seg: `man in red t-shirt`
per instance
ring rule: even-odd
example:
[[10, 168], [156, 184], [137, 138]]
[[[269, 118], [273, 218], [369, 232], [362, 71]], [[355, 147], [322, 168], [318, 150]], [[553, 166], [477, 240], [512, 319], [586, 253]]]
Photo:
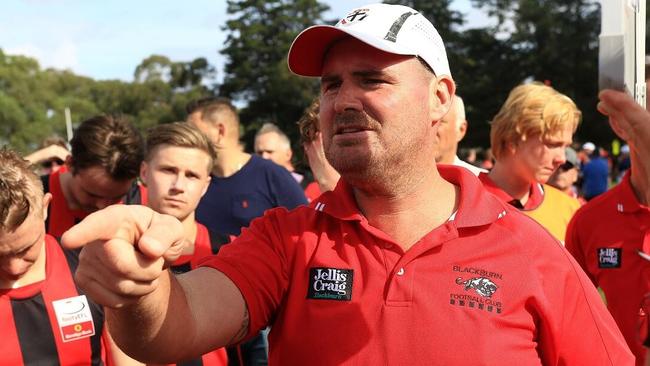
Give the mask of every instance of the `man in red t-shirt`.
[[[214, 233], [210, 233], [206, 227], [195, 220], [195, 210], [201, 198], [206, 191], [210, 181], [210, 173], [213, 165], [215, 154], [212, 144], [200, 130], [186, 123], [177, 122], [157, 126], [148, 131], [146, 142], [146, 154], [140, 170], [140, 177], [142, 181], [141, 196], [146, 198], [147, 206], [160, 213], [170, 215], [178, 219], [182, 224], [186, 243], [180, 256], [171, 266], [173, 273], [183, 273], [195, 268], [200, 260], [217, 253], [221, 245], [227, 243], [227, 238]], [[202, 364], [206, 366], [228, 365], [225, 349], [221, 348], [201, 356]]]
[[538, 225], [487, 192], [473, 174], [461, 167], [437, 166], [432, 158], [436, 148], [435, 135], [438, 122], [449, 110], [455, 89], [442, 40], [431, 23], [417, 11], [401, 5], [375, 4], [352, 10], [334, 26], [314, 26], [299, 34], [288, 55], [289, 68], [300, 76], [321, 76], [320, 124], [326, 156], [342, 177], [335, 189], [310, 204], [288, 211], [282, 208], [270, 210], [200, 268], [177, 277], [162, 269], [163, 261], [174, 261], [184, 246], [179, 222], [139, 206], [113, 206], [90, 216], [62, 238], [69, 247], [85, 246], [77, 278], [79, 285], [109, 307], [109, 324], [116, 338], [136, 357], [156, 362], [186, 358], [213, 347], [240, 342], [270, 324], [269, 361], [278, 365], [456, 365], [460, 364], [521, 365], [631, 365], [634, 359], [594, 287], [563, 247]]
[[646, 296], [650, 293], [650, 158], [650, 114], [624, 93], [609, 91], [601, 93], [600, 111], [609, 116], [614, 131], [630, 145], [631, 167], [621, 183], [585, 204], [574, 216], [567, 231], [566, 247], [589, 276], [593, 283], [603, 291], [607, 306], [625, 337], [627, 342], [637, 359], [636, 365], [645, 365], [647, 349], [643, 344], [648, 337], [647, 305], [648, 301]]

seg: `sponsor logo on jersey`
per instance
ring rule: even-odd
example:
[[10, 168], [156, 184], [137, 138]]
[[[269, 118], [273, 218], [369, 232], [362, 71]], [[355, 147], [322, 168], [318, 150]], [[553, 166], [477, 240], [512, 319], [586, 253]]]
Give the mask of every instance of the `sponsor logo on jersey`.
[[308, 286], [307, 299], [324, 300], [350, 301], [352, 297], [353, 273], [353, 269], [343, 269], [318, 267], [314, 268], [310, 268]]
[[616, 268], [620, 268], [622, 263], [622, 248], [597, 248], [598, 262], [598, 267], [605, 269]]
[[63, 299], [52, 302], [63, 342], [68, 342], [93, 336], [95, 333], [95, 328], [90, 308], [85, 294], [79, 296]]
[[495, 298], [499, 287], [495, 281], [502, 280], [502, 274], [484, 269], [475, 267], [465, 267], [458, 265], [454, 265], [451, 269], [455, 272], [463, 273], [465, 275], [456, 277], [454, 282], [461, 291], [450, 294], [450, 305], [452, 305], [499, 314], [502, 312], [502, 302]]

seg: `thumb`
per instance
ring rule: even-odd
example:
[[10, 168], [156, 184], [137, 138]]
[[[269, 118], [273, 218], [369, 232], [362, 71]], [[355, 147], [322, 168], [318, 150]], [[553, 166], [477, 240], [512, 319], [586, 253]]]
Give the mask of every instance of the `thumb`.
[[154, 213], [149, 226], [144, 231], [138, 242], [138, 249], [146, 256], [153, 258], [164, 257], [167, 262], [176, 260], [181, 255], [182, 251], [186, 244], [184, 237], [184, 230], [182, 225], [179, 220], [172, 216], [162, 214]]

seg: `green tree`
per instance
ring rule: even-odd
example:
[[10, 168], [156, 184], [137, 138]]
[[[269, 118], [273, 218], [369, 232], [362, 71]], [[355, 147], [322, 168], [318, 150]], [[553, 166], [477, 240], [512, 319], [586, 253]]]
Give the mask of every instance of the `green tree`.
[[297, 129], [295, 123], [306, 107], [317, 94], [318, 81], [296, 77], [289, 72], [286, 65], [286, 56], [292, 41], [301, 30], [315, 23], [323, 23], [322, 13], [329, 8], [316, 0], [228, 0], [227, 12], [231, 18], [223, 29], [228, 32], [225, 47], [221, 52], [226, 58], [223, 83], [218, 90], [220, 94], [244, 103], [248, 106], [242, 110], [242, 121], [246, 131], [253, 131], [264, 121], [274, 120], [293, 140], [297, 142]]
[[136, 68], [134, 74], [134, 78], [137, 83], [158, 82], [162, 82], [166, 83], [172, 88], [179, 91], [187, 91], [196, 88], [203, 88], [206, 92], [208, 86], [213, 86], [216, 73], [215, 68], [208, 63], [207, 59], [201, 57], [189, 62], [177, 62], [171, 61], [168, 57], [160, 55], [151, 55], [140, 63]]
[[126, 115], [141, 132], [157, 124], [181, 120], [185, 117], [184, 105], [190, 100], [205, 94], [213, 81], [214, 69], [203, 57], [189, 62], [170, 61], [166, 56], [153, 55], [145, 59], [135, 70], [136, 81], [131, 83], [117, 80], [98, 81], [66, 71], [51, 69], [42, 70], [36, 60], [28, 57], [5, 55], [0, 49], [0, 145], [9, 145], [21, 152], [26, 153], [34, 149], [44, 138], [53, 134], [66, 135], [64, 111], [67, 107], [71, 110], [73, 126], [92, 116], [105, 113]]
[[600, 31], [600, 6], [598, 0], [473, 0], [474, 4], [481, 6], [499, 19], [495, 32], [507, 35], [507, 42], [516, 55], [510, 59], [512, 70], [526, 78], [545, 82], [572, 98], [583, 112], [583, 122], [578, 131], [579, 140], [593, 140], [604, 146], [610, 141], [613, 136], [603, 117], [595, 109], [598, 90], [598, 35]]

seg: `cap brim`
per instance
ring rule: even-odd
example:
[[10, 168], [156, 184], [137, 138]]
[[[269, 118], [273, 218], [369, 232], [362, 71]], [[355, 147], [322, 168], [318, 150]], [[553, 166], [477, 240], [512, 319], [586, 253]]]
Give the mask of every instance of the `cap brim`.
[[307, 28], [298, 35], [292, 44], [288, 54], [288, 66], [291, 71], [297, 75], [317, 77], [321, 76], [322, 65], [324, 55], [332, 43], [339, 39], [346, 37], [348, 34], [333, 26], [323, 25], [318, 25]]
[[326, 53], [334, 42], [340, 39], [350, 36], [380, 50], [391, 53], [405, 55], [417, 55], [414, 51], [404, 46], [394, 45], [390, 45], [372, 36], [360, 32], [356, 32], [351, 29], [343, 29], [327, 25], [317, 25], [306, 29], [298, 35], [292, 44], [288, 54], [288, 67], [294, 73], [301, 76], [320, 77], [322, 73], [323, 60]]

